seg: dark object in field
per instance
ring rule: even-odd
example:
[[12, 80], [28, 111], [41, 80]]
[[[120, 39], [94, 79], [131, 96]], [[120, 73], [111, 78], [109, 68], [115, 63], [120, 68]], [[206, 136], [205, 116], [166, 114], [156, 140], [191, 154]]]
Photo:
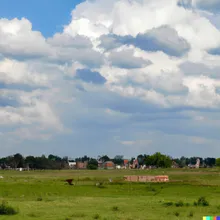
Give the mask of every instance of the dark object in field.
[[0, 216], [3, 215], [14, 215], [18, 213], [18, 212], [19, 211], [14, 208], [8, 205], [7, 202], [3, 201], [2, 200], [2, 204], [0, 204]]
[[66, 179], [66, 181], [69, 185], [73, 185], [73, 182], [72, 184], [73, 179]]

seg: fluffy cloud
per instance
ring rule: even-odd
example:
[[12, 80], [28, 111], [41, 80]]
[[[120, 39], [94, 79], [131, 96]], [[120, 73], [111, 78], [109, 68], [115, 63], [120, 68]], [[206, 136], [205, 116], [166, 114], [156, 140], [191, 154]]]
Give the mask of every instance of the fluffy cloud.
[[1, 83], [10, 84], [25, 84], [30, 85], [47, 86], [49, 83], [48, 77], [46, 74], [42, 74], [38, 73], [35, 69], [33, 69], [26, 63], [20, 62], [15, 60], [5, 59], [1, 61], [0, 62], [0, 81]]
[[109, 60], [111, 63], [111, 65], [121, 68], [127, 69], [138, 68], [142, 68], [147, 66], [151, 64], [151, 61], [147, 60], [144, 60], [144, 59], [140, 57], [136, 57], [135, 58], [134, 53], [132, 50], [128, 49], [129, 50], [116, 51], [112, 52], [109, 56]]
[[45, 39], [40, 32], [34, 31], [32, 30], [32, 26], [31, 22], [24, 18], [20, 20], [17, 19], [17, 18], [10, 20], [2, 18], [0, 20], [0, 52], [3, 56], [23, 58], [24, 57], [29, 58], [42, 56], [46, 56], [50, 54], [50, 50], [48, 45], [47, 44]]
[[[9, 20], [4, 18], [0, 20], [0, 136], [5, 154], [17, 151], [40, 154], [39, 147], [46, 153], [52, 152], [63, 155], [69, 155], [76, 151], [78, 155], [85, 154], [107, 154], [111, 155], [127, 153], [128, 157], [142, 153], [153, 153], [157, 151], [179, 156], [199, 153], [203, 156], [208, 154], [212, 156], [219, 153], [219, 133], [220, 83], [219, 79], [220, 63], [219, 49], [220, 43], [220, 31], [202, 11], [218, 12], [218, 2], [198, 0], [191, 1], [165, 0], [114, 0], [110, 1], [96, 0], [88, 0], [76, 6], [72, 13], [72, 20], [64, 27], [62, 32], [46, 38], [38, 31], [33, 31], [31, 22], [24, 18], [20, 20], [16, 18]], [[205, 144], [209, 145], [209, 149], [205, 148]], [[214, 12], [212, 16], [218, 16]]]
[[133, 40], [133, 44], [137, 47], [146, 51], [162, 51], [167, 54], [173, 56], [180, 56], [187, 52], [190, 48], [189, 44], [187, 43], [185, 39], [179, 37], [177, 31], [167, 26], [161, 26], [161, 27], [153, 29], [144, 34], [138, 34], [136, 38]]
[[208, 0], [210, 1], [202, 0], [179, 0], [178, 3], [178, 5], [188, 8], [196, 8], [201, 10], [208, 11], [214, 13], [219, 13], [220, 11], [220, 4], [218, 0]]
[[154, 28], [151, 30], [145, 33], [141, 34], [139, 34], [135, 37], [130, 36], [104, 35], [100, 37], [101, 41], [101, 42], [100, 46], [107, 50], [119, 47], [123, 45], [123, 44], [128, 45], [133, 45], [136, 47], [146, 51], [162, 51], [167, 54], [171, 56], [181, 56], [188, 52], [190, 48], [190, 46], [184, 38], [179, 37], [177, 31], [169, 27], [170, 26], [163, 26], [156, 28]]
[[47, 42], [51, 45], [55, 46], [68, 47], [72, 47], [78, 49], [91, 48], [92, 46], [92, 44], [89, 38], [84, 36], [78, 35], [74, 37], [71, 36], [67, 34], [62, 34], [58, 33], [53, 36], [53, 37], [48, 39]]

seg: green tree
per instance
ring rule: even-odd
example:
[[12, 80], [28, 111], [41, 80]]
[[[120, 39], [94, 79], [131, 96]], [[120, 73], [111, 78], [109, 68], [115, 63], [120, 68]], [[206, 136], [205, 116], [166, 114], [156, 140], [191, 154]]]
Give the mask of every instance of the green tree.
[[36, 162], [35, 157], [31, 156], [28, 156], [25, 158], [25, 162], [26, 166], [32, 169], [35, 168], [35, 164]]
[[140, 166], [144, 164], [144, 160], [145, 158], [142, 154], [137, 156], [138, 163]]
[[24, 159], [22, 155], [18, 153], [13, 156], [14, 168], [21, 167], [25, 166], [24, 165]]
[[217, 158], [216, 161], [216, 166], [220, 167], [220, 158]]
[[166, 168], [171, 167], [172, 163], [172, 161], [170, 157], [162, 154], [158, 152], [152, 155], [146, 155], [144, 159], [144, 164], [148, 166], [155, 166], [163, 168]]
[[104, 162], [109, 161], [110, 161], [110, 158], [106, 155], [104, 155], [99, 158], [99, 159]]
[[216, 164], [216, 159], [214, 158], [205, 158], [204, 161], [205, 165], [212, 167]]
[[122, 155], [116, 155], [112, 161], [117, 165], [122, 165], [124, 162], [124, 158], [123, 160], [124, 156]]
[[91, 158], [88, 162], [87, 169], [95, 170], [98, 169], [98, 161], [95, 159]]

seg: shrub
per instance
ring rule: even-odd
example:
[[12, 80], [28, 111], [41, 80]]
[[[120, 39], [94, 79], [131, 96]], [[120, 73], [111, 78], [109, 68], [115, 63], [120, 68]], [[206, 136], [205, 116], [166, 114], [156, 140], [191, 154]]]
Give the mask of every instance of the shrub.
[[188, 215], [188, 217], [193, 217], [194, 214], [191, 210]]
[[84, 213], [75, 213], [70, 216], [75, 218], [77, 217], [80, 218], [86, 217], [86, 214]]
[[93, 217], [93, 219], [100, 219], [100, 215], [99, 214], [95, 214]]
[[117, 206], [113, 206], [112, 209], [114, 211], [119, 211], [119, 207]]
[[178, 217], [180, 214], [179, 212], [174, 212], [174, 215]]
[[200, 197], [198, 200], [198, 205], [201, 206], [209, 206], [209, 202], [207, 201], [205, 197]]
[[15, 209], [7, 204], [7, 202], [3, 201], [1, 205], [0, 206], [0, 215], [14, 215], [18, 213], [18, 210]]
[[196, 201], [192, 204], [195, 206], [198, 206], [198, 203]]
[[44, 199], [42, 197], [38, 197], [37, 200], [38, 201], [42, 201]]
[[190, 203], [185, 203], [185, 204], [188, 208], [190, 205]]
[[98, 166], [97, 166], [93, 164], [88, 164], [87, 169], [93, 170], [97, 170]]
[[185, 205], [184, 204], [183, 201], [179, 201], [175, 203], [176, 208], [177, 207], [181, 207]]
[[163, 204], [166, 206], [172, 206], [173, 204], [173, 202], [167, 202]]
[[104, 186], [104, 182], [97, 182], [96, 185], [98, 188], [107, 188]]

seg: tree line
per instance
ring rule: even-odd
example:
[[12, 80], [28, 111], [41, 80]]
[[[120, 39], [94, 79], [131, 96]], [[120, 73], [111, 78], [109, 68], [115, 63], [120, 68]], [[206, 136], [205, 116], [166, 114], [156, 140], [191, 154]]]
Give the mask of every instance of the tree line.
[[[0, 168], [3, 169], [9, 168], [9, 167], [14, 169], [18, 168], [39, 169], [69, 169], [69, 161], [68, 157], [61, 157], [51, 154], [48, 156], [43, 155], [34, 157], [35, 156], [29, 156], [25, 157], [18, 153], [7, 157], [0, 158]], [[202, 167], [207, 167], [220, 166], [220, 158], [214, 158], [206, 157], [208, 158], [194, 157], [185, 157], [183, 156], [179, 158], [173, 158], [169, 156], [157, 152], [157, 153], [151, 155], [143, 154], [138, 155], [136, 158], [134, 157], [129, 160], [129, 164], [133, 164], [135, 160], [137, 161], [136, 168], [143, 166], [151, 166], [163, 168], [169, 168], [174, 164], [181, 168], [188, 166], [190, 164], [196, 164], [197, 159], [200, 158], [200, 163]], [[87, 169], [98, 169], [98, 161], [104, 162], [108, 161], [112, 161], [115, 165], [124, 165], [124, 157], [121, 155], [117, 155], [113, 158], [108, 157], [107, 155], [103, 155], [96, 158], [85, 156], [73, 159], [73, 161], [78, 162], [83, 162], [87, 161], [88, 163]]]

